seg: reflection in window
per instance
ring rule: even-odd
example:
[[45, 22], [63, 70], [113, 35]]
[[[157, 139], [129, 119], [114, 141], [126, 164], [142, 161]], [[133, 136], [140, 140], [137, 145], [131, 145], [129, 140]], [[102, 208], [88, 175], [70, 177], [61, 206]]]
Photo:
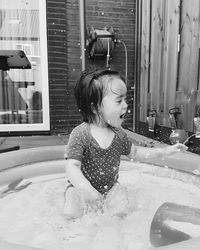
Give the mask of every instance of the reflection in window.
[[1, 0], [0, 3], [0, 81], [0, 129], [2, 124], [35, 124], [44, 122], [43, 96], [49, 94], [44, 92], [44, 78], [41, 74], [45, 70], [41, 70], [42, 65], [41, 50], [41, 38], [40, 9], [41, 9], [39, 0]]

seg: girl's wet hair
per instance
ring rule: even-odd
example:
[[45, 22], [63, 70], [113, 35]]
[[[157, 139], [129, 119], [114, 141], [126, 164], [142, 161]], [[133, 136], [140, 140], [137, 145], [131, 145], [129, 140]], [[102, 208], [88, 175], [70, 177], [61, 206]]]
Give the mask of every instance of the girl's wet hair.
[[102, 70], [96, 69], [98, 70], [88, 71], [84, 71], [77, 82], [75, 87], [74, 92], [77, 104], [80, 113], [81, 113], [84, 122], [92, 122], [95, 120], [96, 116], [98, 113], [98, 108], [101, 103], [105, 93], [107, 84], [105, 84], [105, 80], [106, 81], [104, 76], [107, 76], [108, 78], [107, 82], [111, 81], [113, 77], [120, 79], [124, 81], [124, 80], [117, 71], [113, 70], [105, 69], [100, 69]]

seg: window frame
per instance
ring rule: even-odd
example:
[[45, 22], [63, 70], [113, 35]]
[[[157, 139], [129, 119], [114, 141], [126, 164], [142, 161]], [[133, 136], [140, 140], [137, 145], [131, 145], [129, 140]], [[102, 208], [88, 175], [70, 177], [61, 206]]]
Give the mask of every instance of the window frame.
[[[38, 0], [39, 10], [39, 25], [40, 29], [39, 33], [40, 43], [40, 61], [41, 59], [40, 69], [42, 73], [40, 75], [42, 84], [41, 88], [42, 94], [42, 111], [43, 121], [40, 123], [23, 123], [13, 124], [15, 123], [9, 124], [0, 124], [0, 133], [3, 132], [21, 132], [42, 131], [48, 131], [50, 130], [50, 126], [49, 97], [49, 83], [48, 70], [48, 66], [47, 33], [47, 20], [46, 16], [47, 16], [46, 0]], [[35, 0], [29, 0], [32, 1], [37, 1]]]

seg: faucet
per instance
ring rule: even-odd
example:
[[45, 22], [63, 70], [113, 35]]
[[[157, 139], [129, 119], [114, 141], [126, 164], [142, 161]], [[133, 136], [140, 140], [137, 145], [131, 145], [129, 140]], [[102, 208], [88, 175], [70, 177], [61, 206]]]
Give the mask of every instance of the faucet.
[[178, 114], [179, 114], [181, 113], [178, 107], [174, 107], [176, 108], [171, 108], [169, 111], [169, 117], [172, 130], [178, 129], [177, 128], [177, 118]]
[[148, 125], [148, 130], [152, 132], [154, 132], [156, 121], [157, 111], [155, 110], [150, 110], [148, 113], [147, 119]]
[[200, 107], [199, 107], [195, 116], [193, 120], [195, 129], [194, 131], [195, 133], [195, 138], [200, 138]]
[[179, 142], [181, 143], [185, 143], [187, 141], [188, 137], [188, 133], [183, 129], [177, 128], [177, 118], [178, 114], [182, 114], [181, 113], [178, 107], [174, 107], [176, 108], [171, 108], [169, 111], [169, 117], [172, 130], [171, 135], [170, 133], [169, 139], [171, 143], [171, 144], [175, 144]]
[[196, 115], [193, 120], [194, 121], [195, 131], [195, 136], [196, 138], [200, 138], [200, 114], [197, 115], [199, 116]]

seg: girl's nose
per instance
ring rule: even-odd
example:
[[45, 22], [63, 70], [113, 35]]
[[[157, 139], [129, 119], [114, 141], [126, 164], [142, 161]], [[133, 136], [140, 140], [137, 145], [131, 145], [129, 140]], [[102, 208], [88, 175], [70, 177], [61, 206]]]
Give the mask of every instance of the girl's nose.
[[127, 109], [128, 105], [126, 101], [124, 101], [123, 104], [123, 108], [126, 109]]
[[127, 108], [128, 108], [128, 105], [126, 101], [124, 101], [124, 107]]

